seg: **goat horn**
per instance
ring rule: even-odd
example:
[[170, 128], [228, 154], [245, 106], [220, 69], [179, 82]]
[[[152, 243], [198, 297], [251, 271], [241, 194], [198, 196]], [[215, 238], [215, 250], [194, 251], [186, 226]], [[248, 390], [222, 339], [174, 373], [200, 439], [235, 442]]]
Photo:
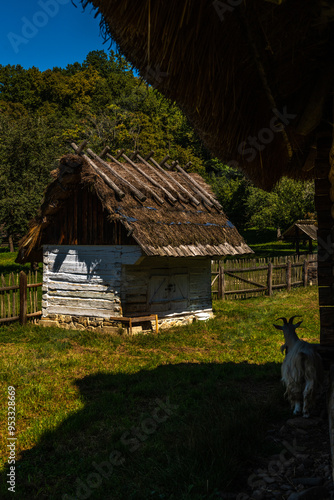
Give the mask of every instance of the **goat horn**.
[[299, 315], [294, 315], [296, 316], [292, 316], [289, 320], [289, 324], [293, 324], [293, 320], [297, 317], [302, 317]]
[[278, 317], [276, 321], [280, 319], [282, 319], [285, 325], [286, 324], [288, 323], [286, 318], [284, 317], [280, 317], [279, 319]]

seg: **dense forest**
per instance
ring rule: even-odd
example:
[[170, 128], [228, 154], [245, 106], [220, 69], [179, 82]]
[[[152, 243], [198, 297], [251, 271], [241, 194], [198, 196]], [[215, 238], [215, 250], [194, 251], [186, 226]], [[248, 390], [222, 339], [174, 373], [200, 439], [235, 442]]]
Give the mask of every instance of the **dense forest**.
[[191, 161], [190, 171], [197, 171], [209, 181], [228, 215], [240, 230], [250, 226], [260, 229], [270, 226], [285, 228], [296, 220], [314, 213], [313, 184], [283, 179], [270, 194], [253, 186], [243, 174], [213, 158], [203, 146], [180, 109], [147, 84], [135, 74], [127, 61], [112, 51], [108, 54], [103, 51], [89, 52], [83, 64], [77, 63], [69, 65], [64, 69], [58, 67], [42, 72], [34, 67], [26, 70], [19, 66], [0, 66], [0, 238], [7, 239], [13, 237], [16, 241], [26, 231], [28, 223], [38, 209], [44, 190], [50, 179], [50, 174], [63, 154], [71, 151], [70, 143], [88, 139], [90, 147], [98, 151], [108, 144], [113, 153], [122, 148], [131, 151], [138, 149], [145, 154], [153, 150], [158, 158], [162, 158], [167, 154], [184, 165]]

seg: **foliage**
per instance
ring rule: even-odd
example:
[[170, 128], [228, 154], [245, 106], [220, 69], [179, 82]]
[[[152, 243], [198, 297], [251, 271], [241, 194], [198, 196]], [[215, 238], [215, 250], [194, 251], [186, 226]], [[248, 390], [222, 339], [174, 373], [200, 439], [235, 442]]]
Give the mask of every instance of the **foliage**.
[[28, 222], [35, 214], [57, 158], [70, 150], [70, 143], [88, 139], [90, 146], [98, 151], [109, 145], [113, 154], [122, 148], [129, 150], [140, 149], [144, 155], [153, 150], [157, 158], [163, 158], [167, 153], [183, 165], [188, 164], [187, 171], [195, 171], [205, 176], [232, 222], [240, 229], [251, 226], [261, 229], [270, 225], [284, 228], [314, 209], [312, 200], [313, 188], [311, 184], [283, 179], [272, 193], [266, 193], [256, 188], [238, 171], [211, 157], [199, 140], [185, 117], [179, 108], [135, 75], [125, 58], [113, 52], [95, 51], [89, 53], [82, 64], [76, 63], [69, 65], [64, 69], [58, 68], [41, 72], [35, 67], [26, 70], [19, 66], [0, 66], [0, 229], [4, 224], [7, 235], [19, 237], [26, 231]]
[[243, 175], [241, 172], [229, 166], [221, 164], [217, 159], [213, 159], [206, 162], [206, 166], [207, 170], [211, 170], [211, 174], [209, 180], [216, 195], [223, 207], [225, 212], [239, 230], [244, 228], [247, 223], [247, 219], [246, 206], [251, 184]]
[[226, 213], [236, 225], [239, 230], [252, 227], [262, 231], [269, 227], [278, 227], [285, 231], [295, 220], [314, 217], [314, 182], [297, 181], [283, 177], [271, 192], [267, 192], [254, 186], [241, 172], [231, 167], [222, 164], [216, 159], [206, 161], [206, 168], [211, 171], [210, 181], [214, 190]]
[[246, 204], [248, 225], [253, 226], [261, 230], [269, 226], [279, 227], [283, 230], [287, 229], [293, 222], [299, 219], [309, 218], [309, 214], [314, 212], [314, 182], [297, 181], [283, 177], [270, 194], [252, 186], [250, 187], [249, 194]]
[[134, 75], [127, 60], [111, 51], [109, 55], [102, 51], [90, 52], [83, 64], [75, 63], [64, 69], [56, 68], [42, 72], [35, 67], [26, 70], [19, 66], [0, 66], [0, 222], [8, 235], [20, 236], [26, 231], [28, 222], [35, 214], [57, 158], [68, 151], [70, 142], [88, 139], [92, 148], [100, 150], [106, 145], [110, 146], [113, 153], [122, 148], [129, 150], [140, 149], [145, 155], [153, 149], [157, 157], [162, 158], [168, 153], [182, 163], [192, 162], [190, 169], [204, 173], [203, 159], [207, 154], [180, 109]]
[[[304, 323], [300, 335], [313, 342], [319, 329], [319, 318], [316, 288], [310, 287], [259, 299], [215, 303], [216, 319], [160, 333], [123, 337], [100, 333], [20, 326], [0, 327], [2, 349], [0, 355], [0, 393], [3, 401], [7, 400], [7, 386], [15, 386], [17, 396], [17, 497], [22, 498], [82, 498], [75, 492], [80, 484], [94, 484], [90, 498], [152, 500], [177, 498], [181, 500], [217, 498], [217, 492], [234, 491], [240, 493], [246, 485], [247, 471], [254, 458], [274, 451], [266, 447], [264, 437], [268, 426], [289, 413], [280, 382], [280, 373], [282, 334], [270, 326], [277, 316], [303, 315]], [[107, 461], [113, 450], [117, 450], [126, 461], [115, 467], [110, 477], [101, 476], [100, 484], [96, 485], [96, 466]], [[159, 401], [167, 402], [174, 406], [167, 418], [155, 428], [151, 421]], [[8, 498], [6, 452], [1, 455], [2, 473], [0, 491], [1, 498]], [[0, 407], [0, 447], [6, 451], [6, 404]], [[166, 414], [159, 410], [157, 416], [162, 417]]]

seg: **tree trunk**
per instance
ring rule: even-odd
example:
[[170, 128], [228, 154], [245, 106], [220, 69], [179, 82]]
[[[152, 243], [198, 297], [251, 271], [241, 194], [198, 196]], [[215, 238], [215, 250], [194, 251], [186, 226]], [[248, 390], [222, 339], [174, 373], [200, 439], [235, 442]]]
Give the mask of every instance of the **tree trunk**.
[[14, 251], [14, 246], [13, 239], [12, 235], [9, 235], [8, 239], [9, 245], [9, 250], [12, 254]]

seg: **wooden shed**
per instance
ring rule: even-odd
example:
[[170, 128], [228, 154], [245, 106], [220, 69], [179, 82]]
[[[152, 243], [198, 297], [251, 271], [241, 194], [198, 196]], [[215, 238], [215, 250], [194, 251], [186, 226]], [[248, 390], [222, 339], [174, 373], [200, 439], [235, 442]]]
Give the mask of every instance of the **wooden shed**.
[[269, 191], [283, 175], [298, 179], [315, 179], [315, 202], [318, 224], [318, 272], [320, 316], [320, 342], [329, 352], [334, 346], [334, 265], [332, 246], [334, 231], [334, 156], [330, 151], [333, 145], [333, 91], [334, 71], [332, 54], [333, 50], [334, 3], [321, 0], [262, 0], [227, 2], [213, 0], [154, 2], [150, 0], [80, 0], [83, 6], [92, 5], [101, 13], [103, 32], [117, 43], [121, 51], [149, 83], [177, 103], [187, 115], [205, 144], [220, 159], [244, 170], [253, 183]]
[[312, 254], [313, 248], [312, 242], [317, 240], [317, 224], [315, 220], [307, 220], [298, 220], [293, 224], [281, 235], [279, 239], [292, 242], [295, 246], [297, 255], [299, 255], [299, 249], [300, 241], [308, 241], [309, 245], [308, 251]]
[[48, 187], [39, 214], [31, 223], [27, 235], [21, 240], [18, 261], [23, 262], [43, 259], [43, 320], [74, 325], [78, 323], [84, 327], [96, 325], [96, 317], [101, 321], [98, 326], [112, 326], [111, 319], [138, 318], [158, 314], [160, 325], [187, 321], [211, 315], [211, 259], [229, 255], [238, 255], [252, 252], [233, 225], [227, 218], [210, 188], [198, 174], [189, 174], [175, 162], [169, 166], [166, 158], [160, 164], [152, 157], [144, 159], [138, 153], [131, 159], [123, 153], [117, 159], [107, 154], [104, 160], [88, 149], [86, 155], [74, 145], [77, 154], [62, 157], [57, 171], [53, 172], [54, 180]]

